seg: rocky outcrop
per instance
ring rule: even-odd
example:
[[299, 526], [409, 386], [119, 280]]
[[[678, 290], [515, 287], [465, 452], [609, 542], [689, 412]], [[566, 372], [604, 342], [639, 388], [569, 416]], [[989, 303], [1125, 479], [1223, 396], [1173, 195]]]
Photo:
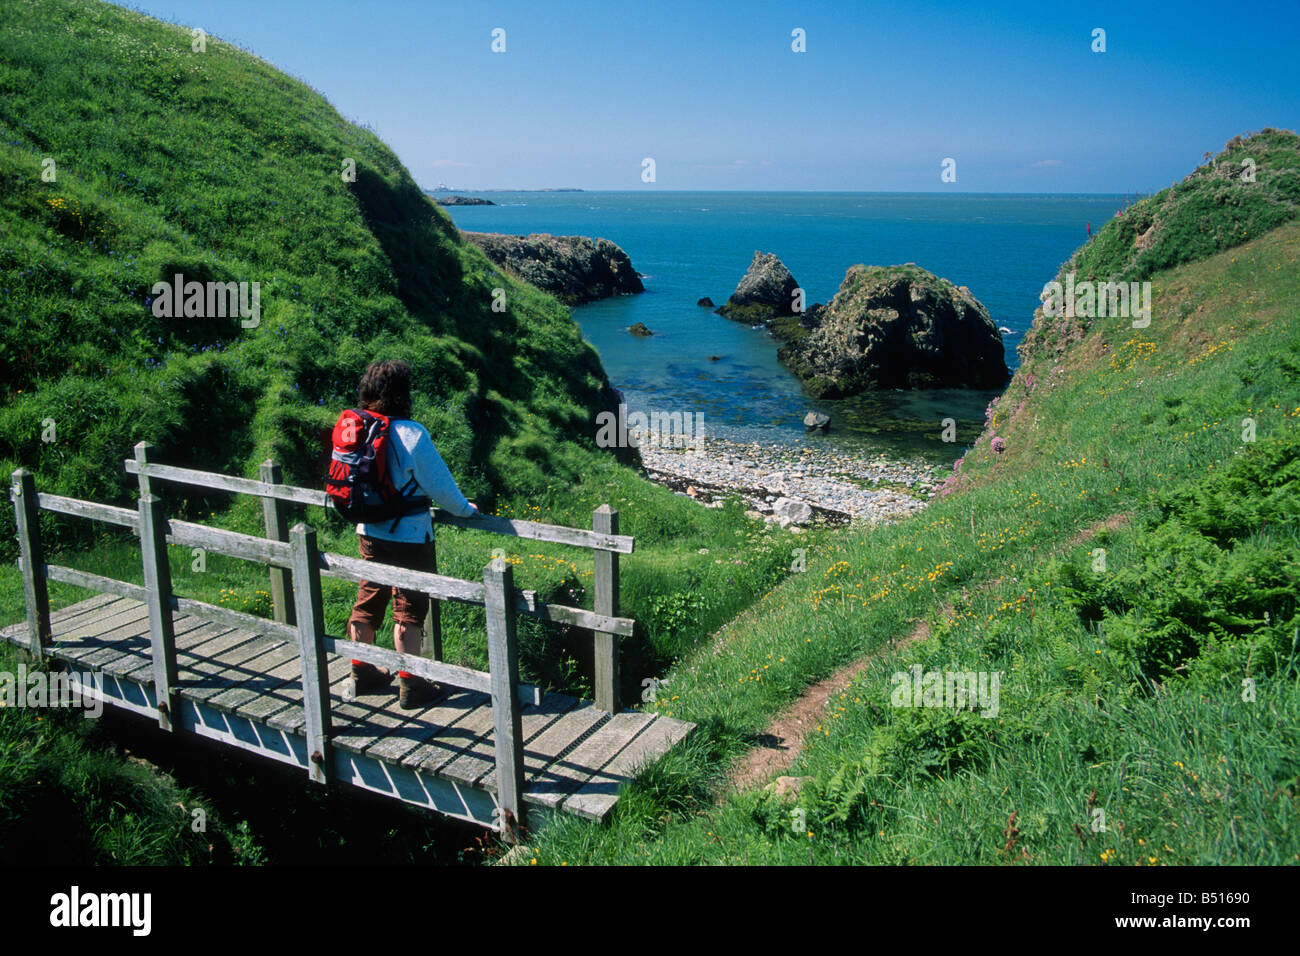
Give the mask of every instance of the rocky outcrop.
[[751, 265], [726, 304], [717, 310], [718, 313], [732, 319], [753, 324], [768, 324], [778, 317], [794, 315], [795, 297], [798, 284], [790, 272], [776, 255], [755, 250]]
[[774, 333], [786, 341], [778, 353], [816, 398], [844, 397], [872, 389], [961, 387], [994, 389], [1004, 387], [1009, 376], [1001, 336], [985, 307], [969, 291], [912, 264], [882, 267], [855, 266], [849, 269], [836, 296], [828, 305], [816, 307], [799, 320], [787, 320], [774, 326]]
[[458, 195], [436, 196], [435, 200], [439, 205], [446, 206], [462, 206], [497, 205], [490, 200], [478, 197], [470, 197]]
[[643, 322], [635, 322], [628, 330], [633, 336], [640, 337], [648, 337], [654, 334]]
[[713, 300], [709, 297], [705, 296], [697, 300], [697, 306], [711, 309], [715, 307]]
[[555, 296], [568, 305], [576, 305], [616, 295], [639, 293], [645, 291], [640, 276], [633, 267], [627, 254], [613, 242], [599, 238], [534, 234], [525, 237], [486, 233], [465, 232], [463, 237], [479, 246], [494, 263], [512, 272], [525, 281]]

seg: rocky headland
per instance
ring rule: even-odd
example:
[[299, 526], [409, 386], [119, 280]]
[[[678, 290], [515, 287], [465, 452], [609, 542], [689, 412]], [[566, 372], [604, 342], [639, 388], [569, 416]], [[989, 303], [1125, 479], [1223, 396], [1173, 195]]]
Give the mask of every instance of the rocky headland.
[[481, 248], [493, 262], [569, 305], [577, 305], [616, 295], [644, 292], [641, 277], [633, 267], [627, 254], [616, 244], [606, 239], [577, 236], [555, 236], [543, 233], [520, 236], [489, 233], [463, 232], [464, 237]]

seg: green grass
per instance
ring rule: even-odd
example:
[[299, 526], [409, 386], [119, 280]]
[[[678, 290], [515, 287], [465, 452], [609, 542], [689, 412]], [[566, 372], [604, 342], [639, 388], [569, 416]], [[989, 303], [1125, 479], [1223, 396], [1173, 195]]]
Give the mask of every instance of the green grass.
[[[824, 540], [809, 556], [808, 574], [793, 576], [673, 669], [656, 709], [701, 724], [692, 746], [673, 752], [632, 786], [605, 828], [565, 820], [534, 841], [538, 863], [926, 862], [931, 863], [1293, 863], [1300, 859], [1296, 584], [1300, 584], [1297, 475], [1300, 470], [1300, 268], [1300, 225], [1290, 224], [1240, 248], [1155, 276], [1155, 313], [1148, 330], [1102, 320], [1059, 361], [1050, 349], [1028, 355], [946, 496], [915, 517], [885, 529]], [[875, 651], [870, 667], [830, 703], [789, 774], [812, 777], [792, 805], [766, 792], [736, 794], [720, 781], [777, 710], [839, 666]], [[915, 664], [942, 670], [1001, 672], [999, 715], [891, 707], [891, 676]], [[889, 649], [923, 620], [931, 626], [929, 638], [903, 651]], [[1243, 442], [1244, 418], [1254, 419], [1256, 442]], [[1106, 830], [1092, 830], [1095, 808], [1105, 813]], [[1095, 572], [1098, 547], [1106, 549], [1106, 572]], [[994, 433], [1007, 442], [1001, 455], [989, 448]], [[800, 809], [808, 830], [792, 832]]]

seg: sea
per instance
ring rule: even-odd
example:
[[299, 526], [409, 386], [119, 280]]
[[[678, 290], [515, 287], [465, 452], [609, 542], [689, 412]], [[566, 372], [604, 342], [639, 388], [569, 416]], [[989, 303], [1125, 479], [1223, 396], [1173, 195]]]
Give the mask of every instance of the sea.
[[[1119, 195], [1067, 195], [825, 192], [680, 192], [640, 191], [459, 193], [490, 199], [496, 205], [445, 207], [458, 228], [521, 235], [540, 232], [608, 238], [626, 251], [646, 286], [644, 294], [615, 297], [575, 308], [572, 314], [631, 411], [701, 415], [706, 436], [763, 444], [814, 445], [829, 452], [911, 458], [943, 465], [964, 453], [964, 443], [942, 441], [944, 419], [955, 419], [960, 437], [973, 441], [995, 391], [955, 390], [882, 391], [840, 400], [814, 400], [777, 357], [778, 344], [766, 330], [729, 320], [695, 304], [705, 295], [721, 306], [745, 274], [755, 251], [777, 254], [805, 291], [807, 303], [829, 302], [850, 266], [913, 263], [970, 290], [1002, 328], [1007, 366], [1018, 367], [1017, 345], [1032, 322], [1042, 288], [1074, 250], [1132, 199]], [[831, 416], [829, 431], [807, 434], [802, 420], [810, 410]], [[639, 321], [654, 333], [642, 339], [627, 330]]]

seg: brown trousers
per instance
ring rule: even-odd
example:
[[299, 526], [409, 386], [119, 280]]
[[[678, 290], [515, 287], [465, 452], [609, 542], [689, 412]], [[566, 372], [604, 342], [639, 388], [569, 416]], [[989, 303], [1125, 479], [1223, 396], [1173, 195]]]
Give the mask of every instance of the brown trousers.
[[[422, 628], [429, 608], [429, 596], [424, 593], [361, 580], [358, 590], [358, 595], [348, 623], [366, 623], [377, 632], [381, 627], [390, 597], [393, 601], [395, 623]], [[359, 548], [362, 559], [419, 571], [430, 570], [433, 553], [433, 542], [408, 543], [398, 542], [358, 535]]]

